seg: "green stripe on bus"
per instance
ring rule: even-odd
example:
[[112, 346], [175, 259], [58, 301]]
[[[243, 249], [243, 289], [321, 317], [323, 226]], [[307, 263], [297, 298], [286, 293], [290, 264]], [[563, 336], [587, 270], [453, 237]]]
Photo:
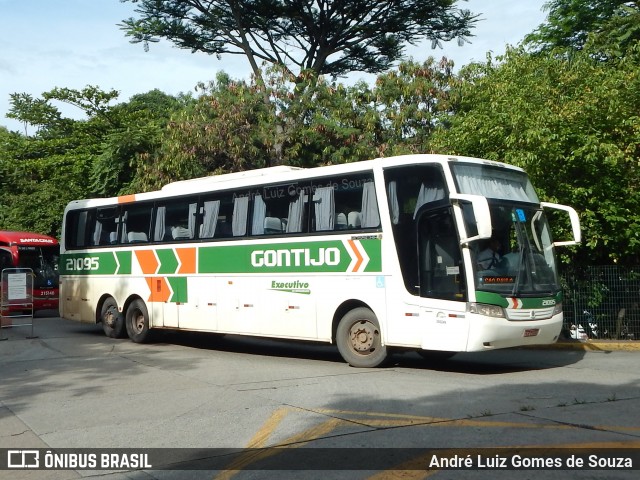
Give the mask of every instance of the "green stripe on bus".
[[155, 251], [160, 262], [160, 266], [157, 272], [159, 274], [170, 274], [175, 273], [178, 268], [179, 263], [175, 255], [174, 249], [159, 249]]
[[168, 302], [175, 303], [188, 303], [188, 298], [187, 277], [167, 277], [167, 281], [172, 289], [173, 293]]
[[367, 272], [382, 272], [381, 241], [378, 239], [365, 239], [360, 241], [370, 260], [365, 270]]
[[272, 244], [257, 244], [247, 245], [200, 247], [198, 261], [198, 273], [330, 273], [347, 272], [352, 265], [360, 272], [381, 272], [381, 243], [379, 239], [358, 240], [366, 255], [366, 258], [352, 248], [347, 248], [343, 242], [338, 240], [332, 241], [307, 242]]
[[[368, 238], [348, 241], [335, 240], [308, 242], [203, 246], [198, 249], [197, 273], [205, 274], [252, 273], [378, 273], [382, 271], [381, 240]], [[62, 275], [128, 275], [132, 273], [133, 254], [132, 250], [117, 250], [110, 252], [88, 252], [77, 254], [63, 254], [60, 269]], [[160, 264], [156, 273], [162, 275], [174, 274], [178, 270], [179, 262], [174, 250], [170, 248], [154, 249]]]
[[116, 273], [118, 266], [113, 252], [102, 252], [98, 253], [66, 254], [62, 256], [59, 267], [61, 275], [107, 275]]
[[132, 268], [132, 251], [116, 251], [115, 255], [119, 264], [119, 267], [116, 274], [131, 274]]

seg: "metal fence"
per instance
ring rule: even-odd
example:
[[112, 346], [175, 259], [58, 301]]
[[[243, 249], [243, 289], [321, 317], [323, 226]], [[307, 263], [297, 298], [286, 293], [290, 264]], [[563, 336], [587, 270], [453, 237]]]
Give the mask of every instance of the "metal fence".
[[569, 337], [572, 327], [574, 332], [581, 327], [589, 338], [595, 339], [640, 340], [640, 267], [612, 265], [610, 266], [596, 266], [565, 270], [562, 279], [564, 294], [564, 323], [565, 333]]

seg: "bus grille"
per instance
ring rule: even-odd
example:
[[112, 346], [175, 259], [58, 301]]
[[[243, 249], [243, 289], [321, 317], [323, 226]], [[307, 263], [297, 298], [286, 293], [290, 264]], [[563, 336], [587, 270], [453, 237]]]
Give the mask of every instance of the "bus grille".
[[551, 318], [553, 314], [554, 307], [548, 307], [550, 308], [530, 309], [505, 309], [508, 320], [517, 321], [521, 321], [542, 320]]

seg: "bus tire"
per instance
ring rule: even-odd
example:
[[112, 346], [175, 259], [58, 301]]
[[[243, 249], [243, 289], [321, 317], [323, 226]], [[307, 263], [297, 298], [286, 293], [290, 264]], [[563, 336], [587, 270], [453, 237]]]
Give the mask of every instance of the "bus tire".
[[128, 336], [133, 342], [140, 343], [144, 343], [150, 340], [149, 315], [145, 304], [142, 300], [138, 299], [132, 302], [127, 309], [126, 314], [126, 328]]
[[103, 303], [101, 309], [100, 318], [105, 335], [110, 338], [123, 338], [126, 334], [126, 330], [124, 316], [118, 309], [117, 303], [113, 297], [108, 297]]
[[343, 359], [353, 367], [372, 368], [380, 365], [387, 359], [387, 349], [383, 345], [378, 321], [375, 315], [369, 308], [359, 307], [348, 312], [339, 322], [336, 333], [336, 344]]

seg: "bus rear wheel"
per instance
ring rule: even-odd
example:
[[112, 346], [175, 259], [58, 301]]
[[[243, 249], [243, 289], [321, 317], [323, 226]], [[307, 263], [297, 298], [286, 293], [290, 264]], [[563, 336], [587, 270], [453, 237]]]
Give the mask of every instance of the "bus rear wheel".
[[101, 308], [100, 317], [104, 333], [108, 338], [123, 338], [126, 334], [126, 328], [123, 314], [118, 311], [117, 303], [113, 297], [108, 297], [103, 303]]
[[126, 328], [129, 338], [136, 343], [143, 343], [149, 341], [151, 336], [149, 325], [149, 315], [145, 304], [142, 300], [138, 299], [132, 302], [127, 309], [126, 316]]
[[387, 359], [387, 349], [382, 345], [382, 341], [379, 324], [375, 315], [369, 308], [359, 307], [348, 312], [339, 322], [336, 333], [336, 342], [340, 353], [344, 360], [354, 367], [370, 368], [381, 365]]

